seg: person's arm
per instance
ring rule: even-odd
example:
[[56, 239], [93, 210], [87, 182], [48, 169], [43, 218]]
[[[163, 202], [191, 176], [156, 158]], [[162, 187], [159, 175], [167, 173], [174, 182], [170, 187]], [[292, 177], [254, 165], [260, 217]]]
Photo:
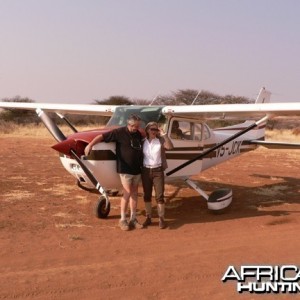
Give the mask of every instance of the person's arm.
[[179, 128], [177, 130], [177, 136], [181, 137], [179, 138], [181, 139], [185, 138], [184, 137], [182, 130]]
[[160, 135], [164, 140], [164, 141], [163, 145], [165, 149], [169, 150], [173, 148], [174, 147], [172, 142], [169, 138], [166, 133], [164, 133], [161, 129], [160, 131]]
[[84, 151], [86, 156], [88, 156], [91, 151], [92, 147], [96, 144], [103, 141], [103, 135], [101, 134], [97, 136], [86, 146], [86, 147]]

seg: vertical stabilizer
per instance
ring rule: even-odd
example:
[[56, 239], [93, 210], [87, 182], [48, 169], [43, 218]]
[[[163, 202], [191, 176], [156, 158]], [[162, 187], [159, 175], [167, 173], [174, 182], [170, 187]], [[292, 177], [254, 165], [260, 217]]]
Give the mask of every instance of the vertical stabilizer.
[[270, 102], [271, 92], [266, 90], [265, 87], [262, 87], [259, 93], [255, 102], [256, 103], [268, 103]]

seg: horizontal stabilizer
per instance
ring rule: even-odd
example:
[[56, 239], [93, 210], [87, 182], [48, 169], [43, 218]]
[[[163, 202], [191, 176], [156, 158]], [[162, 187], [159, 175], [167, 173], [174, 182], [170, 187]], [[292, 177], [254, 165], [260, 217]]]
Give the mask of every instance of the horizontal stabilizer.
[[250, 144], [255, 144], [263, 146], [270, 149], [300, 149], [300, 143], [289, 143], [285, 142], [269, 141], [256, 140], [252, 140], [251, 142], [250, 140]]

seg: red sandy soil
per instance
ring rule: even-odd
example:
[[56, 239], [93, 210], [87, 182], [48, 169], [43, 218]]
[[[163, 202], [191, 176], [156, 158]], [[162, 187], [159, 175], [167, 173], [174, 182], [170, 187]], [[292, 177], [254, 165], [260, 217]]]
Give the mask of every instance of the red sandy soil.
[[[98, 219], [94, 216], [93, 208], [99, 196], [82, 190], [76, 186], [74, 178], [66, 172], [60, 163], [57, 153], [49, 147], [55, 142], [50, 138], [17, 137], [1, 136], [0, 141], [0, 286], [0, 299], [286, 299], [290, 295], [258, 295], [246, 293], [237, 294], [235, 281], [221, 282], [222, 277], [230, 264], [238, 268], [242, 265], [300, 265], [300, 215], [300, 151], [293, 150], [289, 151], [259, 149], [206, 171], [195, 178], [207, 193], [219, 188], [226, 187], [233, 189], [234, 195], [231, 209], [224, 214], [216, 215], [209, 212], [204, 199], [180, 181], [173, 185], [167, 185], [167, 204], [166, 215], [169, 226], [166, 230], [159, 230], [156, 217], [153, 226], [146, 229], [123, 232], [117, 227], [119, 216], [119, 197], [111, 198], [112, 208], [108, 219]], [[141, 222], [145, 219], [141, 192], [138, 217]]]

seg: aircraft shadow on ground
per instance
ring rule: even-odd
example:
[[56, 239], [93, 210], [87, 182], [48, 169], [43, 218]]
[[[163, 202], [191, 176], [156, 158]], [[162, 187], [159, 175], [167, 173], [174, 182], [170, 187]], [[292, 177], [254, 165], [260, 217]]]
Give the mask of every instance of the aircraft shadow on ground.
[[[223, 213], [216, 213], [208, 210], [206, 200], [191, 189], [188, 196], [180, 195], [180, 190], [187, 187], [185, 183], [179, 184], [177, 181], [174, 187], [174, 192], [166, 198], [166, 218], [169, 224], [169, 229], [176, 229], [186, 224], [216, 222], [237, 219], [265, 216], [267, 215], [277, 217], [290, 215], [292, 213], [300, 213], [300, 211], [289, 211], [282, 204], [298, 204], [300, 199], [298, 193], [300, 186], [298, 178], [284, 177], [276, 177], [281, 180], [273, 184], [264, 184], [258, 187], [246, 187], [213, 182], [204, 182], [197, 180], [205, 191], [213, 191], [220, 188], [228, 188], [233, 190], [233, 199], [231, 204]], [[252, 174], [256, 181], [260, 179], [265, 181], [275, 177], [273, 176], [269, 176]], [[190, 196], [191, 193], [195, 193], [195, 196]], [[155, 199], [153, 205], [155, 206]]]

